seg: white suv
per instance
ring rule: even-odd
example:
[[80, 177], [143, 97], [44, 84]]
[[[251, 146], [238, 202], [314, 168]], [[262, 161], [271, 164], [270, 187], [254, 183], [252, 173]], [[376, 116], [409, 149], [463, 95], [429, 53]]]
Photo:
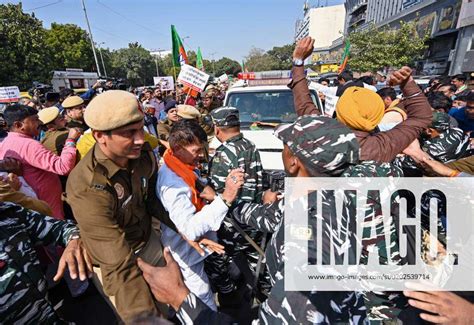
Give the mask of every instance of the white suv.
[[[263, 168], [267, 172], [275, 170], [284, 170], [281, 155], [283, 148], [283, 144], [278, 138], [273, 135], [274, 126], [284, 123], [291, 123], [295, 121], [297, 117], [295, 110], [292, 91], [286, 85], [290, 80], [284, 80], [279, 85], [257, 86], [253, 86], [250, 79], [248, 83], [240, 81], [228, 90], [224, 102], [224, 106], [232, 106], [239, 110], [241, 125], [241, 130], [244, 135], [244, 137], [252, 141], [260, 152]], [[321, 104], [316, 90], [310, 86], [311, 97], [314, 103], [321, 109]], [[216, 148], [219, 144], [218, 140], [214, 138], [210, 145], [211, 148]]]

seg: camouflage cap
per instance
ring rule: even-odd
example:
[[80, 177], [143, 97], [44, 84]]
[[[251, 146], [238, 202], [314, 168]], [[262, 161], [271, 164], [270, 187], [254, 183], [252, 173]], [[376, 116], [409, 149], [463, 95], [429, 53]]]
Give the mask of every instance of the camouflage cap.
[[430, 127], [442, 132], [447, 130], [450, 129], [450, 119], [449, 115], [443, 112], [435, 112], [437, 111], [433, 112], [432, 122], [430, 126]]
[[219, 127], [222, 126], [240, 126], [239, 113], [238, 109], [233, 107], [222, 107], [212, 110], [210, 114], [215, 125]]
[[319, 174], [334, 175], [338, 175], [351, 165], [358, 163], [360, 147], [355, 135], [349, 128], [336, 120], [331, 118], [319, 116], [301, 116], [294, 123], [287, 125], [281, 125], [275, 131], [275, 135], [287, 145], [293, 154], [297, 156], [309, 170], [314, 171]]

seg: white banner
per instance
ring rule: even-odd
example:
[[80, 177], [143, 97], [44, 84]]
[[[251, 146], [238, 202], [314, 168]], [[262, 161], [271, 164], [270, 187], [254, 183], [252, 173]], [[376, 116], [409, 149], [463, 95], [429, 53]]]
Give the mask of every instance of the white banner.
[[165, 91], [174, 90], [174, 80], [172, 76], [166, 76], [160, 77], [162, 76], [158, 77], [153, 77], [154, 81], [154, 85], [160, 88], [162, 90], [160, 91]]
[[20, 92], [18, 87], [16, 86], [11, 86], [9, 87], [0, 87], [0, 103], [4, 103], [17, 102], [20, 98]]
[[336, 105], [339, 99], [339, 97], [330, 95], [326, 95], [325, 99], [324, 110], [324, 115], [329, 117], [333, 117], [334, 112], [336, 108]]
[[217, 78], [217, 80], [219, 83], [223, 83], [228, 82], [229, 79], [227, 74], [225, 74], [221, 75], [221, 76]]
[[204, 72], [198, 69], [191, 66], [185, 64], [181, 68], [181, 70], [177, 79], [181, 83], [201, 93], [204, 89], [210, 76]]

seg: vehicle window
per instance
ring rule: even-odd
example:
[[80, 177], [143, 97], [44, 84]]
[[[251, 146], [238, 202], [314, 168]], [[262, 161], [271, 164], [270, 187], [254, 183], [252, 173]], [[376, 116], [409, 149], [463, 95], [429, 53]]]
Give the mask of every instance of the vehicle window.
[[[294, 107], [293, 96], [291, 90], [284, 90], [280, 91], [256, 92], [235, 93], [229, 94], [227, 105], [239, 108], [240, 118], [242, 125], [251, 124], [258, 121], [260, 122], [281, 123], [291, 123], [295, 121], [297, 117]], [[317, 103], [316, 96], [316, 92], [311, 91], [311, 96], [314, 103]]]

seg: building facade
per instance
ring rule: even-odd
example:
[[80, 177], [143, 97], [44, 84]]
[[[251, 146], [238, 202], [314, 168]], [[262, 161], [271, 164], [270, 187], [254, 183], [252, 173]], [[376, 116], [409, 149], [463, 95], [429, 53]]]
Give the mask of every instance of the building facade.
[[303, 7], [304, 17], [296, 22], [295, 35], [295, 42], [303, 38], [309, 36], [315, 40], [315, 50], [311, 58], [307, 62], [318, 65], [317, 72], [320, 73], [337, 70], [338, 61], [328, 57], [329, 50], [335, 40], [342, 37], [344, 33], [345, 13], [345, 5], [327, 6], [311, 8], [307, 1]]
[[344, 4], [324, 7], [310, 8], [307, 2], [305, 3], [304, 10], [304, 19], [297, 21], [295, 33], [295, 42], [305, 37], [310, 36], [315, 39], [315, 48], [328, 48], [334, 40], [343, 35], [344, 30], [345, 12]]
[[[416, 67], [419, 73], [430, 74], [463, 73], [473, 71], [474, 67], [461, 63], [464, 59], [466, 51], [472, 50], [472, 30], [468, 27], [459, 28], [457, 24], [463, 0], [347, 0], [345, 4], [346, 12], [345, 35], [366, 29], [373, 23], [378, 28], [398, 28], [401, 22], [409, 22], [416, 21], [416, 30], [420, 35], [426, 33], [430, 36], [428, 43], [428, 48], [423, 59], [418, 62]], [[473, 1], [464, 0], [467, 6]], [[468, 57], [472, 54], [467, 53]]]

